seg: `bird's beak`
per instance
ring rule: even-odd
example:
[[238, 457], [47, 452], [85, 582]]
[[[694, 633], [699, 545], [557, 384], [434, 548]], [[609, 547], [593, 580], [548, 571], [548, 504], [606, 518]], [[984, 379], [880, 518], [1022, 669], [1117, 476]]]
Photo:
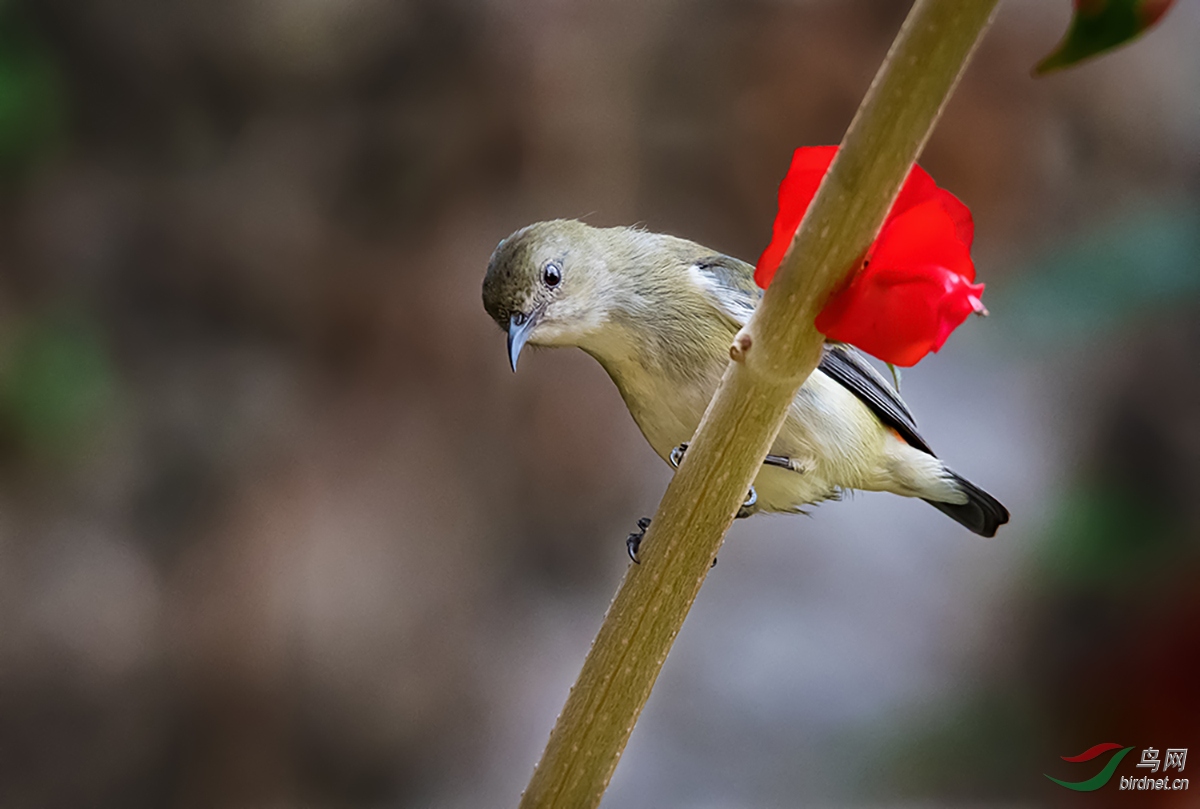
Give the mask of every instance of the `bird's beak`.
[[528, 315], [520, 312], [513, 313], [510, 317], [507, 342], [511, 368], [515, 373], [519, 356], [522, 349], [539, 319], [540, 312], [536, 311]]

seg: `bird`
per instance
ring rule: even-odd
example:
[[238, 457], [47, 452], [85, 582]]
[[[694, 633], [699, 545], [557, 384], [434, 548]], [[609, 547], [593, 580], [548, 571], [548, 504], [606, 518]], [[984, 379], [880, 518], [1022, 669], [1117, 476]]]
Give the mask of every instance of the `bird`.
[[[481, 290], [485, 310], [507, 335], [508, 358], [514, 373], [524, 346], [577, 347], [596, 359], [615, 384], [635, 423], [656, 454], [677, 467], [728, 365], [730, 342], [752, 315], [763, 293], [754, 280], [754, 266], [689, 240], [636, 227], [598, 228], [576, 220], [558, 219], [522, 227], [498, 243], [489, 261]], [[882, 491], [923, 500], [976, 534], [992, 538], [1011, 515], [995, 497], [948, 468], [921, 435], [912, 413], [896, 391], [859, 351], [846, 344], [825, 342], [820, 363], [798, 391], [738, 517], [764, 513], [794, 513], [854, 490]], [[632, 559], [649, 520], [643, 518], [627, 543]]]

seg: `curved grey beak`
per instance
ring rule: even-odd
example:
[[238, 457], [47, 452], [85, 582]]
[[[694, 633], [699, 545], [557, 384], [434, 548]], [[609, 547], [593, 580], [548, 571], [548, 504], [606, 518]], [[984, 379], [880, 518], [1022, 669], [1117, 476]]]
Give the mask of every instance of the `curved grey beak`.
[[507, 341], [510, 363], [513, 371], [516, 371], [518, 359], [521, 352], [538, 320], [538, 311], [529, 315], [519, 312], [511, 314], [510, 319]]

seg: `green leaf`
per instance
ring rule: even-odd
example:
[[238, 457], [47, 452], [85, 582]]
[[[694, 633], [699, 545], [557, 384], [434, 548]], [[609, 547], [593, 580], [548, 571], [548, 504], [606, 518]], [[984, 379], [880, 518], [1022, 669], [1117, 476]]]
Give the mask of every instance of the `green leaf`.
[[1166, 12], [1175, 0], [1074, 0], [1074, 16], [1066, 35], [1057, 48], [1034, 68], [1035, 75], [1042, 75], [1071, 65], [1119, 46], [1134, 39], [1157, 22]]
[[901, 369], [892, 363], [885, 363], [889, 370], [892, 376], [894, 388], [898, 392], [900, 391], [901, 381]]

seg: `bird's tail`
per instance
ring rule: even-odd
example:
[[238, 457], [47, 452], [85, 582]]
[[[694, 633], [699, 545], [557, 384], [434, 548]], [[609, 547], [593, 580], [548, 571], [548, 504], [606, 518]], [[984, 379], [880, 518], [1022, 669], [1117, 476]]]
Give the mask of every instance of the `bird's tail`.
[[1010, 516], [1008, 510], [992, 496], [957, 474], [946, 470], [953, 483], [967, 498], [967, 502], [963, 504], [948, 503], [925, 499], [928, 503], [975, 533], [985, 537], [993, 537], [999, 526], [1008, 522]]

